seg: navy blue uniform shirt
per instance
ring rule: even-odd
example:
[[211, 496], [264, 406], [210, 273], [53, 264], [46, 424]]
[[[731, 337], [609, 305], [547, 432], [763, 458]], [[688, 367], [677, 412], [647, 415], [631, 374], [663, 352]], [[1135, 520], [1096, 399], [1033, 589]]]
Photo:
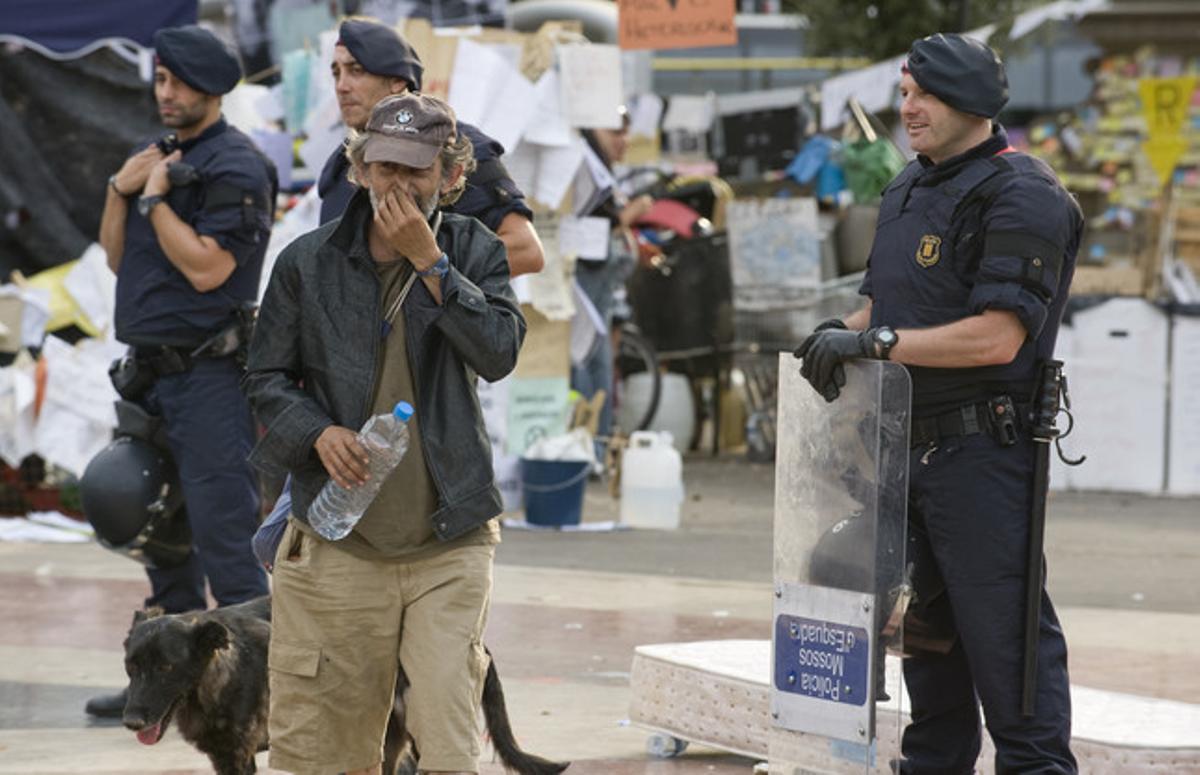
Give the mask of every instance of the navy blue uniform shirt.
[[[467, 178], [467, 186], [459, 200], [444, 211], [476, 218], [494, 232], [498, 231], [501, 221], [510, 213], [516, 212], [532, 220], [532, 213], [521, 191], [501, 166], [495, 168], [504, 152], [503, 146], [470, 124], [458, 122], [459, 129], [471, 140], [478, 169]], [[349, 163], [345, 156], [344, 145], [339, 145], [324, 165], [318, 184], [318, 192], [322, 201], [320, 219], [323, 224], [340, 217], [357, 188], [347, 179]]]
[[[117, 338], [126, 344], [196, 346], [227, 322], [241, 302], [256, 300], [262, 265], [269, 238], [273, 208], [273, 176], [269, 164], [246, 135], [221, 119], [196, 137], [181, 143], [182, 161], [195, 167], [201, 179], [192, 185], [171, 188], [165, 203], [201, 236], [208, 236], [233, 255], [238, 266], [220, 288], [201, 294], [168, 259], [149, 220], [138, 213], [135, 202], [131, 200], [126, 222], [124, 251], [117, 277], [115, 318]], [[136, 153], [149, 145], [149, 139], [134, 149]]]
[[872, 297], [871, 325], [898, 328], [931, 328], [994, 309], [1014, 312], [1028, 335], [1012, 363], [972, 368], [944, 369], [912, 366], [914, 415], [920, 417], [1007, 393], [1019, 401], [1029, 400], [1039, 361], [1052, 356], [1084, 223], [1077, 204], [1044, 162], [1010, 148], [1004, 128], [997, 126], [991, 138], [963, 154], [935, 165], [923, 157], [910, 163], [884, 191], [877, 230], [860, 293]]

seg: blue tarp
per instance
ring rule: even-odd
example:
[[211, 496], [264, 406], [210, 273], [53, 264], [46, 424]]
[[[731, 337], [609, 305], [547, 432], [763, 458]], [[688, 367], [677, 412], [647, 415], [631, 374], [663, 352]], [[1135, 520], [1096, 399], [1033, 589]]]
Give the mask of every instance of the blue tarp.
[[196, 23], [198, 0], [4, 0], [0, 5], [0, 34], [21, 37], [59, 54], [69, 54], [82, 51], [99, 39], [123, 38], [149, 48], [155, 31], [161, 28]]

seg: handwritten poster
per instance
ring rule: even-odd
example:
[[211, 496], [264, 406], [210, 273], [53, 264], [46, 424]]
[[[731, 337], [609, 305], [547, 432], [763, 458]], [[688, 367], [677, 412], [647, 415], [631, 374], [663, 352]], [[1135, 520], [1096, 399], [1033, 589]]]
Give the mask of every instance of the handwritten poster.
[[520, 455], [532, 444], [542, 438], [559, 435], [566, 431], [568, 395], [568, 377], [524, 378], [514, 377], [509, 384], [509, 409], [507, 429], [507, 453], [513, 455]]
[[623, 49], [665, 49], [737, 45], [734, 0], [618, 0], [619, 46]]

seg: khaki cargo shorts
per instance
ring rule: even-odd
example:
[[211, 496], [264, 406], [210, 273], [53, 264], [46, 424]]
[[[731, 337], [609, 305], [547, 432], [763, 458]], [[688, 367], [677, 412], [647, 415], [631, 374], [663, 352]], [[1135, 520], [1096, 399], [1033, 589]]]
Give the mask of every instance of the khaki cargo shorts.
[[420, 770], [477, 772], [481, 742], [478, 712], [488, 660], [482, 644], [492, 585], [493, 546], [464, 546], [412, 563], [376, 562], [355, 557], [331, 543], [303, 533], [290, 521], [278, 550], [273, 575], [272, 630], [269, 655], [270, 697], [270, 766], [301, 775], [323, 775], [374, 766], [382, 760], [382, 744], [392, 703], [398, 664], [403, 665], [411, 685], [405, 695], [407, 726], [420, 750]]

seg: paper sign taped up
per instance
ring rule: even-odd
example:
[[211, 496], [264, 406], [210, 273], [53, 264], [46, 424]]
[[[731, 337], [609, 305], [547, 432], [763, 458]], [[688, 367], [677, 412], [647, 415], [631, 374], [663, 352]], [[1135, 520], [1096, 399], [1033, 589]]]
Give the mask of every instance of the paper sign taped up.
[[736, 45], [737, 41], [734, 0], [618, 0], [619, 47], [623, 49], [664, 49]]

